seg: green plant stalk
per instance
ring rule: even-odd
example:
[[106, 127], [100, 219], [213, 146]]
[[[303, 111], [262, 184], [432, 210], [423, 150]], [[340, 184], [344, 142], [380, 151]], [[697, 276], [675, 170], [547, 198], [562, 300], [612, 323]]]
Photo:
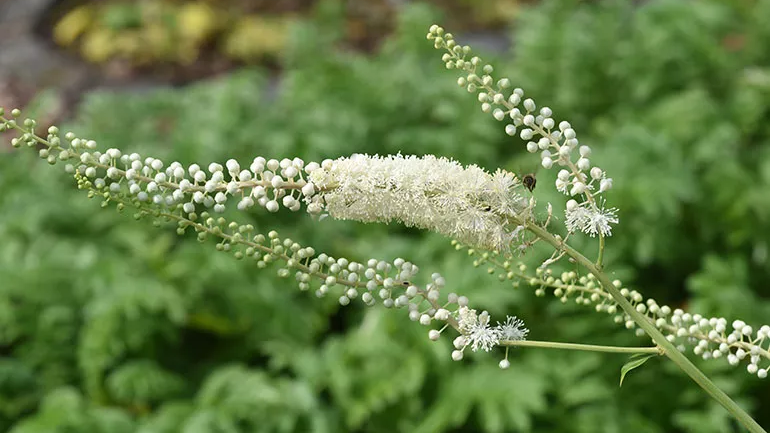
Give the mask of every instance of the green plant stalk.
[[610, 353], [627, 353], [625, 354], [646, 353], [663, 355], [664, 351], [658, 347], [627, 347], [609, 346], [566, 343], [546, 341], [520, 340], [502, 340], [499, 345], [504, 346], [527, 347], [554, 349], [588, 351]]
[[670, 359], [712, 397], [718, 402], [739, 422], [752, 433], [768, 433], [754, 419], [724, 392], [720, 389], [665, 337], [645, 316], [637, 311], [634, 307], [620, 292], [613, 284], [609, 277], [601, 271], [597, 265], [577, 251], [541, 227], [531, 222], [527, 222], [526, 228], [558, 250], [562, 250], [594, 275], [615, 301], [634, 322], [648, 334], [651, 338], [663, 351], [665, 356]]
[[599, 270], [603, 268], [603, 260], [605, 244], [605, 239], [604, 235], [600, 233], [599, 236], [599, 250], [598, 257], [596, 262], [596, 266]]

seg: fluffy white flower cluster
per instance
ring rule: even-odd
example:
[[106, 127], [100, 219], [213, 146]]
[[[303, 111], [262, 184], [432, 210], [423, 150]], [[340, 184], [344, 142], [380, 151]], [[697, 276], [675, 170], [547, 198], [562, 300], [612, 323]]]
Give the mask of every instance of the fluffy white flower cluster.
[[618, 222], [614, 209], [606, 210], [598, 202], [598, 196], [612, 188], [612, 181], [600, 167], [592, 166], [590, 146], [580, 145], [575, 131], [568, 121], [556, 122], [549, 106], [538, 109], [533, 99], [524, 97], [524, 92], [520, 87], [509, 91], [511, 84], [507, 78], [496, 80], [492, 77], [493, 67], [475, 56], [469, 58], [471, 51], [470, 47], [457, 45], [452, 34], [444, 32], [443, 28], [433, 24], [427, 35], [437, 49], [444, 49], [448, 52], [441, 57], [447, 68], [461, 70], [466, 74], [458, 79], [458, 84], [472, 93], [477, 93], [482, 111], [490, 113], [499, 121], [506, 121], [505, 132], [512, 137], [517, 135], [526, 142], [526, 149], [532, 153], [540, 152], [541, 164], [545, 169], [551, 169], [555, 164], [564, 168], [559, 171], [555, 184], [557, 190], [569, 196], [582, 196], [583, 203], [566, 209], [566, 217], [574, 223], [566, 225], [570, 232], [578, 230], [591, 235], [610, 236], [611, 225]]
[[569, 199], [566, 205], [566, 217], [565, 224], [569, 232], [581, 231], [593, 237], [598, 234], [602, 236], [611, 236], [612, 224], [618, 223], [617, 213], [617, 208], [605, 208], [599, 205], [592, 205], [588, 200], [580, 203], [573, 199]]
[[453, 343], [455, 349], [452, 354], [452, 358], [456, 361], [462, 360], [465, 348], [470, 346], [472, 351], [482, 350], [489, 351], [503, 341], [518, 341], [526, 339], [529, 330], [524, 327], [523, 321], [513, 316], [507, 316], [506, 321], [490, 327], [490, 320], [488, 312], [484, 311], [480, 314], [466, 306], [461, 306], [457, 312], [458, 327], [462, 335], [456, 337]]
[[311, 172], [310, 180], [322, 193], [326, 211], [335, 218], [369, 222], [401, 222], [406, 225], [435, 231], [480, 248], [498, 251], [508, 251], [521, 232], [520, 225], [511, 221], [522, 221], [527, 218], [529, 204], [519, 193], [522, 187], [521, 182], [513, 174], [500, 170], [491, 175], [475, 165], [464, 167], [455, 161], [430, 155], [422, 157], [397, 155], [384, 157], [359, 155], [323, 162], [322, 169]]

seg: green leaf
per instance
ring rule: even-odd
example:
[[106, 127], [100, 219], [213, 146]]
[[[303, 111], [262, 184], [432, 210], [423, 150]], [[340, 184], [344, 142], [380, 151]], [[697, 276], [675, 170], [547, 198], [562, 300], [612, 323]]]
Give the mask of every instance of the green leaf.
[[641, 354], [636, 354], [631, 357], [628, 362], [625, 363], [621, 369], [620, 383], [619, 386], [622, 386], [623, 379], [628, 372], [644, 364], [650, 358], [659, 355], [655, 354], [643, 353]]

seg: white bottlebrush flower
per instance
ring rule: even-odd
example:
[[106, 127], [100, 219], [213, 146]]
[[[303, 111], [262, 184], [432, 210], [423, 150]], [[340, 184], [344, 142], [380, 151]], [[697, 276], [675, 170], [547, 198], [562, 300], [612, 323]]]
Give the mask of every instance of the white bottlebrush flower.
[[514, 239], [508, 226], [508, 217], [518, 216], [527, 209], [528, 203], [516, 192], [522, 185], [512, 174], [499, 170], [492, 175], [475, 165], [465, 167], [453, 160], [427, 155], [422, 157], [397, 155], [383, 157], [358, 154], [325, 163], [323, 168], [312, 172], [309, 179], [322, 194], [326, 210], [331, 217], [368, 222], [383, 222], [400, 221], [406, 225], [436, 231], [471, 246], [498, 251], [509, 250]]
[[565, 223], [567, 228], [570, 233], [583, 230], [589, 220], [589, 210], [584, 205], [578, 205], [576, 206], [567, 206], [565, 214], [566, 218]]
[[517, 341], [525, 340], [529, 330], [524, 325], [523, 321], [514, 316], [507, 316], [505, 323], [498, 323], [496, 329], [498, 332], [500, 340]]
[[605, 236], [611, 236], [611, 224], [618, 224], [618, 219], [616, 213], [618, 209], [614, 208], [605, 209], [606, 208], [596, 208], [592, 208], [590, 212], [587, 224], [583, 231], [593, 237], [598, 234]]
[[611, 224], [618, 224], [617, 208], [604, 208], [597, 205], [592, 205], [588, 202], [584, 202], [577, 206], [567, 207], [565, 224], [570, 232], [581, 231], [593, 237], [600, 233], [603, 236], [610, 236], [612, 228]]
[[497, 329], [490, 327], [488, 323], [477, 323], [477, 325], [473, 327], [467, 335], [471, 346], [471, 350], [476, 351], [480, 348], [485, 351], [490, 351], [495, 346], [499, 344], [500, 339], [500, 335]]

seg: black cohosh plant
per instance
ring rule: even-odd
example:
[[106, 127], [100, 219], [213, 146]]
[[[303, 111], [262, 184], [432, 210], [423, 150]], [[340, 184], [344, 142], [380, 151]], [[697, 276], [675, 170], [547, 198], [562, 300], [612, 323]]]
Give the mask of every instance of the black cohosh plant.
[[[651, 356], [667, 356], [753, 433], [765, 430], [685, 357], [688, 351], [705, 359], [725, 358], [730, 365], [743, 365], [749, 373], [765, 379], [770, 369], [770, 326], [753, 327], [740, 320], [704, 316], [659, 304], [607, 276], [603, 261], [605, 245], [619, 219], [603, 195], [614, 185], [607, 172], [591, 162], [591, 148], [581, 143], [569, 122], [555, 120], [551, 108], [539, 106], [506, 78], [493, 78], [494, 69], [435, 24], [426, 36], [442, 52], [446, 68], [459, 71], [458, 85], [477, 96], [482, 111], [505, 123], [505, 133], [523, 139], [529, 152], [539, 154], [543, 169], [559, 169], [554, 188], [567, 197], [563, 209], [537, 202], [537, 192], [515, 175], [500, 169], [492, 173], [442, 157], [397, 155], [377, 156], [359, 154], [311, 163], [298, 158], [281, 160], [256, 157], [246, 166], [233, 159], [219, 163], [185, 165], [115, 149], [99, 150], [96, 142], [50, 127], [46, 137], [36, 135], [34, 119], [22, 119], [20, 110], [0, 111], [0, 131], [19, 131], [19, 136], [12, 139], [13, 146], [38, 149], [39, 156], [74, 176], [78, 187], [108, 206], [132, 210], [134, 217], [176, 223], [178, 234], [193, 230], [202, 242], [214, 237], [217, 249], [231, 253], [236, 259], [253, 261], [260, 269], [275, 263], [281, 277], [293, 277], [301, 291], [313, 291], [317, 297], [336, 296], [342, 306], [358, 300], [369, 306], [407, 309], [409, 318], [431, 328], [427, 335], [432, 341], [450, 333], [454, 348], [450, 356], [458, 362], [467, 350], [493, 351], [498, 346], [506, 348], [499, 367], [509, 368], [508, 348], [514, 346], [624, 353], [635, 355], [623, 370], [634, 368]], [[445, 291], [461, 291], [436, 272], [421, 280], [418, 265], [400, 258], [388, 262], [374, 258], [360, 261], [332, 257], [272, 232], [256, 234], [254, 227], [227, 220], [218, 215], [231, 205], [245, 211], [258, 206], [272, 212], [305, 210], [316, 219], [327, 217], [368, 222], [396, 222], [449, 236], [457, 249], [467, 249], [477, 265], [486, 264], [500, 279], [528, 283], [539, 297], [551, 293], [562, 302], [573, 301], [614, 317], [615, 321], [652, 342], [648, 347], [619, 347], [526, 340], [529, 331], [521, 319], [511, 315], [499, 321], [474, 309], [467, 297]], [[536, 241], [551, 245], [553, 255], [534, 270], [519, 262], [516, 257]], [[569, 245], [570, 237], [582, 233], [598, 240], [599, 256], [591, 260]], [[580, 271], [555, 273], [550, 266], [563, 259], [578, 263]], [[564, 221], [564, 227], [555, 227], [557, 219]]]

